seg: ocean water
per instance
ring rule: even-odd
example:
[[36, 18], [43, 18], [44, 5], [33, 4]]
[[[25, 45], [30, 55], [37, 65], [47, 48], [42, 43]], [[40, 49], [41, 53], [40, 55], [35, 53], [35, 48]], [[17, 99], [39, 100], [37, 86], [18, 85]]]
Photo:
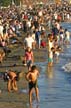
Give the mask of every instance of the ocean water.
[[61, 68], [64, 69], [65, 72], [67, 72], [71, 73], [71, 62], [66, 64]]
[[63, 28], [67, 28], [71, 33], [71, 23], [70, 22], [68, 23], [64, 23], [64, 22], [61, 24]]
[[[47, 58], [46, 61], [47, 62], [36, 63], [39, 67], [40, 65], [41, 70], [40, 68], [40, 76], [38, 80], [39, 89], [39, 93], [40, 99], [39, 105], [35, 104], [33, 104], [31, 108], [70, 108], [71, 104], [71, 45], [66, 46], [64, 48], [64, 52], [60, 54], [59, 62], [54, 64], [54, 65], [52, 68], [48, 68]], [[62, 24], [64, 28], [67, 28], [70, 32], [71, 30], [71, 24], [67, 23], [64, 23]]]
[[[64, 54], [63, 55], [64, 58], [66, 58], [66, 63], [63, 67], [62, 65], [62, 70], [63, 68], [65, 72], [69, 72], [70, 74], [71, 70], [71, 44], [68, 46], [67, 47], [65, 50], [66, 50]], [[64, 23], [61, 25], [65, 28], [67, 28], [71, 33], [71, 23]]]
[[[46, 60], [47, 61], [43, 62], [35, 63], [36, 65], [40, 67], [40, 76], [38, 80], [39, 91], [40, 101], [38, 104], [35, 102], [35, 99], [34, 101], [32, 105], [32, 106], [27, 105], [25, 108], [70, 108], [71, 104], [71, 44], [67, 46], [64, 46], [64, 52], [60, 54], [59, 62], [57, 63], [55, 62], [54, 66], [51, 68], [48, 67], [48, 60], [45, 56]], [[62, 25], [65, 29], [66, 27], [70, 32], [71, 30], [71, 23], [62, 23]], [[24, 89], [20, 91], [20, 93], [24, 93], [27, 94], [28, 92], [28, 91]], [[0, 76], [0, 77], [2, 76], [2, 72]]]

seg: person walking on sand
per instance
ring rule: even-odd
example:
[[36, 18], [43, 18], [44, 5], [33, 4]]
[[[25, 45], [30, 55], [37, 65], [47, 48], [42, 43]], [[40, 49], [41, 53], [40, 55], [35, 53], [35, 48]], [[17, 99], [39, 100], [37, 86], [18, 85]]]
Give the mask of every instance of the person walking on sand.
[[31, 70], [26, 74], [26, 78], [28, 82], [29, 86], [29, 103], [32, 104], [32, 98], [33, 90], [35, 90], [36, 95], [36, 99], [38, 103], [39, 101], [39, 91], [37, 83], [37, 79], [39, 75], [39, 72], [36, 66], [34, 64], [31, 68]]

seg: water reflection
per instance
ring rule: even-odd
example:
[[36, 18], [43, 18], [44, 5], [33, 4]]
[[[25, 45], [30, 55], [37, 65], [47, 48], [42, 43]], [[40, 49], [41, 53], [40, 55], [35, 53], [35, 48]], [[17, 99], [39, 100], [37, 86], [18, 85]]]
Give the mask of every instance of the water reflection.
[[47, 74], [47, 77], [51, 79], [53, 78], [53, 67], [47, 66], [47, 72], [46, 70]]
[[39, 105], [37, 104], [32, 104], [28, 107], [31, 108], [39, 108]]

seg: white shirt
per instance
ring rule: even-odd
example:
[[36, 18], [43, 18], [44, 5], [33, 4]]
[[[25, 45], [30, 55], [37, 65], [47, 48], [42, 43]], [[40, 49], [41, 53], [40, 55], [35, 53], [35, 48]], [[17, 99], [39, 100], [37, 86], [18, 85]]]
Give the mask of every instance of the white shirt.
[[66, 34], [66, 39], [70, 40], [68, 39], [70, 39], [70, 35], [69, 31], [66, 31], [65, 36]]
[[0, 33], [2, 36], [3, 38], [3, 27], [4, 26], [0, 25]]
[[31, 25], [31, 21], [27, 21], [27, 25], [30, 29]]
[[53, 45], [53, 41], [51, 42], [50, 40], [49, 43], [49, 51], [51, 51], [51, 48], [55, 45]]
[[39, 11], [38, 15], [41, 17], [43, 15], [42, 11]]
[[26, 37], [24, 41], [26, 43], [26, 47], [30, 47], [32, 50], [32, 45], [34, 41], [35, 40], [31, 37]]
[[53, 52], [51, 50], [49, 53], [49, 58], [53, 59]]

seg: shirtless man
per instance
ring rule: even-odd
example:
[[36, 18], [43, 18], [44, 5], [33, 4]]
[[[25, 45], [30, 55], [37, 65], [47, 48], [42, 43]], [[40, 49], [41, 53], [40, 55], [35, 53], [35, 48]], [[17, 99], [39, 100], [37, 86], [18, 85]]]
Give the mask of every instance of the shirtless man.
[[17, 85], [17, 77], [18, 77], [16, 73], [13, 71], [9, 70], [8, 73], [8, 77], [9, 75], [8, 81], [7, 88], [10, 93], [11, 91], [12, 90], [17, 91], [18, 90]]
[[38, 71], [36, 66], [34, 64], [31, 68], [31, 71], [28, 72], [26, 76], [26, 78], [29, 83], [29, 103], [32, 104], [32, 98], [33, 90], [35, 90], [36, 95], [36, 99], [38, 103], [39, 101], [39, 92], [37, 83], [37, 79], [39, 75], [39, 71]]

